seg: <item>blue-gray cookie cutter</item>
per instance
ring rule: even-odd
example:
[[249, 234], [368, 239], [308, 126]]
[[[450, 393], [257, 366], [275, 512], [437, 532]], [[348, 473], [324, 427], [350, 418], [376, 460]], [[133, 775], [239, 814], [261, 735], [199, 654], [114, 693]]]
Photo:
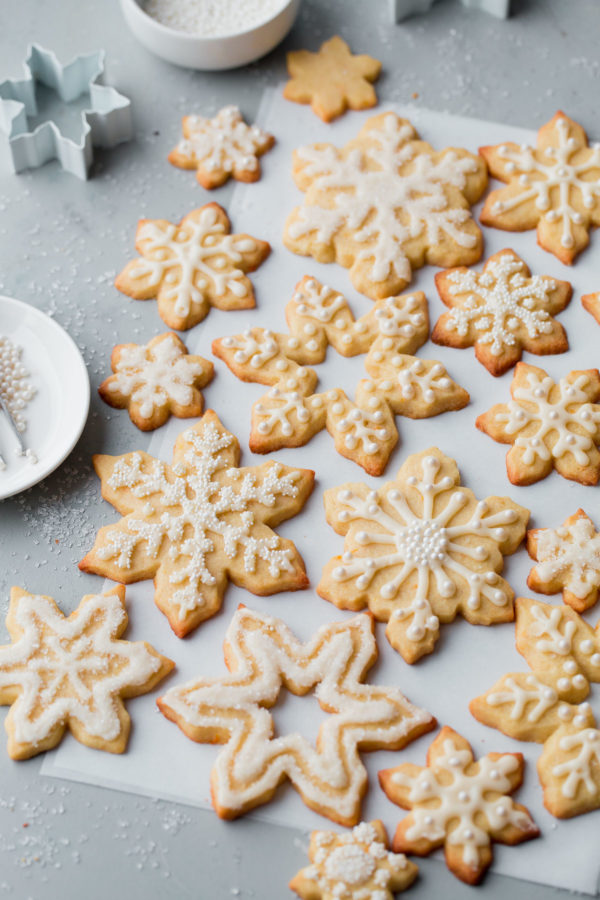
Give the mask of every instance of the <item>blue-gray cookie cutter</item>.
[[[424, 13], [430, 10], [436, 0], [389, 0], [390, 13], [393, 22], [399, 22], [413, 15]], [[463, 6], [472, 9], [479, 9], [499, 18], [507, 18], [510, 14], [511, 0], [461, 0]]]
[[[105, 53], [101, 50], [90, 54], [78, 56], [66, 65], [61, 64], [53, 52], [34, 44], [29, 49], [25, 64], [25, 79], [4, 80], [0, 85], [0, 138], [4, 138], [4, 153], [12, 170], [17, 173], [29, 168], [37, 168], [52, 159], [57, 159], [63, 169], [82, 179], [87, 179], [95, 147], [112, 147], [131, 138], [133, 133], [130, 100], [112, 87], [103, 84]], [[79, 140], [74, 140], [62, 134], [56, 123], [50, 119], [42, 123], [34, 131], [29, 130], [28, 117], [37, 115], [36, 87], [38, 83], [54, 90], [66, 105], [85, 94], [90, 94], [90, 108], [82, 111], [83, 132]]]

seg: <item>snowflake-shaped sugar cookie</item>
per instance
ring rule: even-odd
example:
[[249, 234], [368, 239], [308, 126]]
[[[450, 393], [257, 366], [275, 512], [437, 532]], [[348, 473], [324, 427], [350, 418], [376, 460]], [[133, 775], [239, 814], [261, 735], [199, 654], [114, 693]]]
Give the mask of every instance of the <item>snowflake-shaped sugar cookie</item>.
[[164, 220], [139, 220], [136, 236], [136, 246], [141, 258], [130, 261], [115, 280], [115, 286], [130, 297], [141, 300], [157, 298], [159, 315], [167, 325], [176, 330], [187, 330], [203, 320], [212, 306], [225, 310], [254, 308], [255, 304], [253, 288], [245, 273], [254, 271], [270, 253], [270, 244], [245, 234], [231, 234], [231, 224], [225, 210], [216, 203], [210, 203], [185, 215], [179, 226]]
[[443, 845], [447, 866], [458, 878], [470, 884], [478, 884], [492, 860], [492, 841], [512, 845], [537, 837], [540, 832], [526, 807], [514, 802], [510, 795], [522, 784], [524, 764], [521, 753], [490, 753], [475, 761], [471, 745], [460, 735], [446, 725], [428, 749], [426, 768], [409, 763], [379, 772], [380, 784], [390, 800], [411, 812], [399, 823], [393, 841], [393, 850], [424, 856]]
[[513, 620], [513, 591], [498, 573], [502, 570], [504, 556], [514, 553], [523, 539], [530, 512], [507, 498], [491, 497], [479, 502], [471, 490], [461, 486], [456, 463], [435, 448], [408, 457], [395, 478], [376, 491], [363, 484], [349, 484], [325, 491], [324, 499], [327, 520], [337, 533], [345, 536], [343, 556], [334, 558], [325, 566], [317, 592], [340, 608], [359, 610], [367, 606], [379, 621], [387, 622], [386, 635], [391, 644], [410, 664], [432, 651], [439, 636], [439, 624], [451, 622], [459, 612], [471, 623], [489, 625]]
[[94, 456], [94, 466], [102, 482], [102, 494], [124, 517], [117, 523], [100, 529], [94, 547], [80, 563], [80, 569], [127, 583], [154, 578], [156, 604], [164, 612], [177, 636], [183, 637], [204, 620], [214, 615], [219, 609], [229, 579], [260, 595], [307, 587], [308, 582], [302, 560], [293, 543], [278, 536], [270, 529], [300, 511], [312, 490], [314, 474], [311, 470], [292, 468], [272, 461], [256, 467], [239, 468], [239, 443], [222, 425], [214, 412], [207, 411], [199, 423], [181, 433], [175, 442], [171, 466], [140, 451], [117, 457]]
[[116, 345], [111, 355], [111, 365], [113, 372], [99, 387], [99, 394], [105, 402], [116, 408], [127, 408], [131, 419], [140, 430], [147, 431], [155, 429], [165, 423], [171, 414], [183, 418], [201, 416], [203, 407], [201, 388], [209, 383], [213, 376], [213, 364], [201, 357], [188, 354], [187, 348], [178, 336], [172, 333], [165, 333], [154, 338], [145, 345], [129, 344]]
[[310, 838], [309, 853], [310, 865], [300, 870], [291, 881], [289, 887], [303, 900], [393, 900], [393, 895], [408, 888], [418, 875], [418, 867], [404, 855], [390, 852], [386, 829], [381, 821], [375, 820], [369, 823], [363, 822], [343, 834], [330, 831], [312, 831]]
[[[165, 717], [175, 722], [190, 739], [202, 743], [223, 744], [211, 774], [211, 797], [216, 813], [230, 820], [271, 799], [284, 778], [289, 779], [308, 807], [344, 826], [359, 822], [361, 802], [367, 787], [367, 774], [359, 750], [399, 749], [435, 726], [435, 720], [425, 711], [412, 705], [397, 687], [383, 687], [363, 683], [378, 654], [370, 616], [358, 615], [343, 622], [323, 625], [307, 643], [300, 643], [283, 621], [239, 606], [227, 630], [223, 652], [230, 674], [219, 678], [198, 678], [170, 689], [157, 702]], [[313, 689], [322, 709], [328, 713], [314, 745], [297, 732], [276, 737], [270, 709], [276, 702], [283, 686], [300, 697]]]
[[273, 146], [275, 138], [255, 125], [250, 126], [245, 123], [238, 107], [231, 105], [222, 108], [212, 119], [196, 115], [185, 116], [182, 121], [183, 138], [169, 155], [168, 159], [174, 166], [185, 169], [197, 169], [197, 181], [207, 190], [221, 186], [231, 177], [243, 182], [254, 182], [260, 178], [260, 164], [258, 158]]
[[471, 701], [470, 710], [479, 721], [519, 740], [543, 743], [544, 747], [537, 766], [547, 809], [558, 818], [572, 817], [600, 807], [600, 734], [590, 704], [586, 700], [590, 690], [590, 682], [600, 683], [600, 621], [594, 630], [570, 605], [556, 606], [525, 598], [518, 598], [516, 602], [517, 623], [516, 628], [517, 648], [531, 666], [532, 673], [510, 673], [504, 676], [487, 692]]
[[145, 641], [132, 642], [121, 639], [128, 623], [125, 601], [125, 588], [121, 585], [106, 593], [84, 596], [76, 610], [67, 618], [52, 599], [13, 587], [6, 624], [13, 643], [0, 647], [0, 705], [11, 705], [5, 724], [8, 735], [8, 753], [14, 759], [26, 759], [58, 745], [67, 727], [77, 740], [91, 747], [115, 753], [124, 752], [128, 739], [131, 722], [122, 700], [147, 693], [172, 670], [174, 663], [159, 654]]
[[572, 289], [570, 283], [543, 276], [533, 276], [523, 260], [512, 250], [506, 248], [488, 259], [481, 273], [463, 267], [438, 273], [435, 278], [437, 288], [442, 300], [451, 310], [440, 317], [432, 333], [432, 340], [436, 343], [458, 348], [474, 346], [477, 359], [495, 376], [501, 375], [518, 362], [524, 349], [535, 354], [563, 353], [568, 349], [568, 341], [563, 326], [552, 317], [564, 309], [571, 299]]
[[476, 426], [497, 441], [513, 445], [507, 454], [506, 461], [508, 477], [513, 484], [528, 485], [546, 477], [554, 468], [564, 477], [588, 485], [596, 484], [600, 476], [600, 454], [597, 448], [600, 441], [600, 374], [597, 369], [573, 371], [556, 382], [542, 369], [520, 362], [516, 366], [511, 388], [511, 401], [507, 404], [497, 404], [476, 419]]
[[294, 152], [293, 172], [296, 185], [306, 193], [303, 205], [293, 210], [285, 225], [284, 243], [293, 252], [314, 257], [318, 262], [337, 262], [350, 269], [350, 277], [357, 290], [376, 300], [397, 294], [412, 280], [412, 269], [421, 267], [425, 262], [441, 266], [471, 265], [481, 258], [483, 237], [468, 208], [479, 199], [486, 187], [487, 175], [483, 160], [463, 149], [450, 148], [437, 152], [420, 140], [411, 123], [388, 111], [368, 120], [357, 136], [340, 150], [329, 143], [302, 147]]
[[600, 587], [600, 533], [596, 532], [593, 522], [581, 508], [576, 513], [566, 519], [563, 525], [556, 529], [548, 528], [530, 530], [527, 534], [527, 549], [530, 555], [537, 563], [530, 572], [527, 581], [529, 587], [541, 593], [552, 594], [562, 591], [564, 602], [580, 613], [596, 604]]
[[510, 231], [521, 231], [537, 228], [538, 245], [557, 256], [564, 264], [571, 264], [589, 242], [589, 231], [600, 224], [600, 144], [589, 145], [585, 130], [562, 112], [558, 113], [538, 131], [537, 147], [509, 143], [479, 148], [493, 176], [507, 183], [506, 187], [489, 193], [481, 214], [482, 224]]
[[343, 114], [347, 109], [358, 110], [370, 108], [376, 105], [377, 97], [372, 82], [376, 81], [381, 71], [381, 62], [367, 55], [353, 55], [347, 43], [340, 36], [335, 36], [322, 44], [318, 52], [303, 50], [287, 52], [287, 67], [290, 80], [285, 84], [283, 94], [286, 99], [303, 104], [310, 104], [313, 111], [325, 122], [329, 122]]

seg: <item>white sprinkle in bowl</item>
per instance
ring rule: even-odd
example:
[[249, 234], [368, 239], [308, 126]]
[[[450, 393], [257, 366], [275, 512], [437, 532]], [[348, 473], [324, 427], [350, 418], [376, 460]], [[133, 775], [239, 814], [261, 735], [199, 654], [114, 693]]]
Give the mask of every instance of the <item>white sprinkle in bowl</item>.
[[281, 8], [270, 18], [250, 29], [223, 36], [203, 36], [173, 29], [160, 23], [143, 10], [142, 0], [120, 0], [122, 12], [130, 29], [139, 42], [154, 54], [175, 65], [202, 70], [223, 70], [243, 66], [265, 55], [281, 42], [291, 29], [299, 10], [301, 0], [282, 0]]

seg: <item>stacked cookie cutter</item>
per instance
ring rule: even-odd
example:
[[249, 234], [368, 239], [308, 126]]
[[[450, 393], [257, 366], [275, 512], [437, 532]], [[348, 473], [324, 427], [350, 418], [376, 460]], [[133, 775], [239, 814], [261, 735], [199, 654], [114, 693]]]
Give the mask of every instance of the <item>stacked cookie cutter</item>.
[[[399, 22], [413, 15], [421, 14], [430, 10], [436, 0], [389, 0], [390, 15], [393, 22]], [[479, 9], [499, 18], [508, 18], [510, 12], [511, 0], [461, 0], [462, 5], [470, 9]]]
[[[82, 179], [87, 179], [95, 147], [112, 147], [132, 137], [131, 101], [115, 89], [103, 84], [105, 53], [101, 50], [90, 54], [78, 56], [66, 65], [62, 65], [53, 52], [34, 44], [29, 49], [25, 64], [25, 78], [0, 82], [0, 137], [4, 136], [4, 152], [13, 171], [17, 173], [27, 168], [35, 168], [54, 158], [58, 160], [62, 168]], [[83, 126], [81, 138], [74, 140], [62, 134], [56, 122], [49, 119], [30, 131], [28, 118], [37, 115], [36, 87], [40, 83], [56, 92], [64, 104], [68, 104], [88, 93], [91, 105], [81, 113]]]

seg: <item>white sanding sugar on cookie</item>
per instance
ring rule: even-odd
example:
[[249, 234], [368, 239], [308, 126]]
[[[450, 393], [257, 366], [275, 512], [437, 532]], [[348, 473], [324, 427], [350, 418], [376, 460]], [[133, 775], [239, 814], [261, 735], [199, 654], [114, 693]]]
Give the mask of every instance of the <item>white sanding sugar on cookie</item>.
[[206, 36], [224, 36], [246, 31], [261, 24], [269, 19], [283, 7], [285, 0], [148, 0], [144, 5], [145, 12], [162, 24], [179, 31]]

